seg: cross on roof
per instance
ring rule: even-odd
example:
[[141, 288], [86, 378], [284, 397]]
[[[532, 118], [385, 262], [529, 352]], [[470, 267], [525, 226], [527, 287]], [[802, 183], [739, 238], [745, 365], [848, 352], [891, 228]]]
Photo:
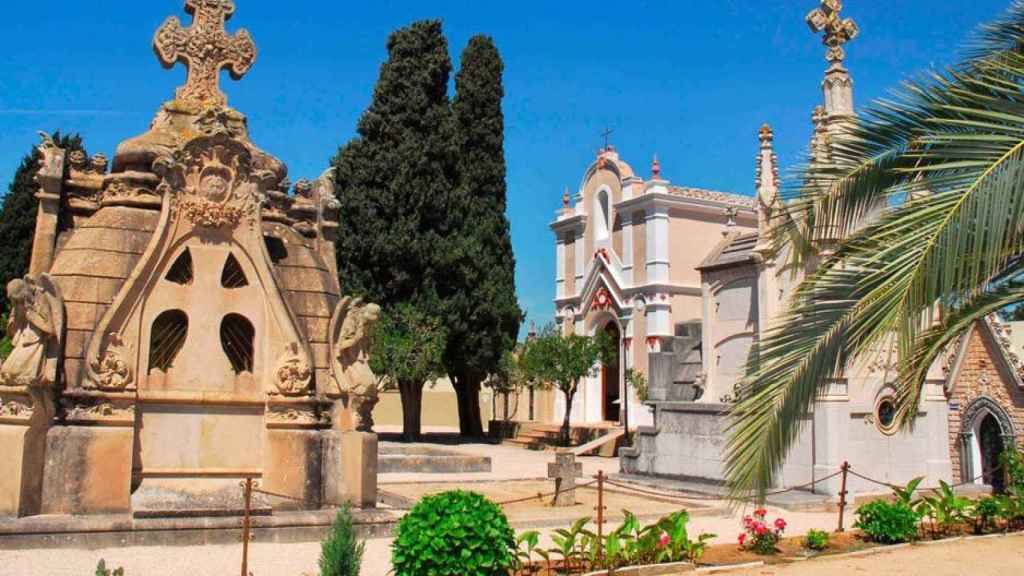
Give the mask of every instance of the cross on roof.
[[826, 57], [828, 61], [834, 64], [841, 63], [845, 58], [845, 52], [844, 45], [859, 36], [859, 28], [855, 21], [851, 18], [842, 19], [841, 12], [843, 7], [841, 0], [822, 0], [820, 7], [810, 12], [806, 18], [807, 23], [815, 34], [824, 32], [823, 44], [829, 48]]
[[607, 127], [602, 131], [601, 135], [604, 139], [604, 149], [607, 150], [609, 149], [609, 139], [610, 135], [615, 131], [608, 127]]
[[227, 68], [235, 80], [241, 79], [255, 62], [257, 53], [255, 44], [246, 29], [240, 30], [232, 37], [225, 29], [225, 23], [234, 14], [235, 8], [233, 0], [185, 0], [185, 10], [194, 17], [189, 28], [184, 28], [177, 17], [169, 17], [157, 31], [153, 41], [154, 49], [162, 65], [169, 69], [179, 62], [187, 67], [187, 79], [185, 85], [177, 89], [176, 98], [179, 102], [204, 106], [211, 105], [222, 106], [227, 104], [227, 98], [219, 89], [220, 69]]

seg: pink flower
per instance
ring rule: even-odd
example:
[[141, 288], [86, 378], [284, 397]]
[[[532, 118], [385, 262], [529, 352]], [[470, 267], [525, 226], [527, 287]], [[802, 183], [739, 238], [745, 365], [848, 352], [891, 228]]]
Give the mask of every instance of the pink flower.
[[759, 522], [755, 524], [754, 531], [758, 536], [762, 536], [768, 532], [767, 526]]
[[747, 535], [746, 533], [741, 533], [738, 538], [738, 542], [741, 547], [745, 545], [745, 543]]
[[661, 549], [665, 548], [669, 545], [670, 541], [670, 537], [667, 533], [663, 532], [660, 537], [657, 546], [657, 548]]
[[779, 518], [775, 520], [774, 524], [775, 528], [781, 531], [785, 529], [787, 525], [785, 520], [781, 518]]

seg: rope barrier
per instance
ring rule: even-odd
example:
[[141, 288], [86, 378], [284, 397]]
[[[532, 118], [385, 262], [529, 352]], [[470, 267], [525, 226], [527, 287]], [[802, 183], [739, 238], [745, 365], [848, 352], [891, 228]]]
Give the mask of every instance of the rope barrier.
[[[857, 472], [850, 466], [849, 474], [868, 482], [894, 490], [901, 490], [905, 487], [872, 478]], [[999, 465], [973, 478], [956, 484], [950, 485], [951, 490], [968, 485], [973, 484], [1001, 470], [1003, 466]], [[941, 490], [941, 487], [917, 487], [914, 492], [921, 492], [930, 491], [937, 492]]]
[[[669, 500], [686, 501], [718, 501], [730, 499], [726, 496], [718, 495], [713, 496], [700, 494], [690, 495], [683, 495], [669, 494], [644, 489], [610, 480], [604, 480], [607, 484], [642, 495], [664, 498]], [[790, 492], [798, 491], [806, 489], [841, 475], [842, 471], [838, 471], [828, 476], [804, 484], [766, 493], [762, 495], [753, 495], [739, 500], [746, 501], [758, 500], [763, 497], [775, 496]]]
[[[547, 493], [540, 493], [527, 497], [515, 499], [507, 501], [497, 502], [497, 506], [503, 506], [535, 500], [541, 500], [548, 497], [555, 496], [563, 492], [567, 492], [571, 489], [563, 489], [565, 490], [556, 489], [556, 491]], [[573, 489], [587, 488], [592, 486], [597, 483], [597, 479], [583, 484], [576, 485]]]

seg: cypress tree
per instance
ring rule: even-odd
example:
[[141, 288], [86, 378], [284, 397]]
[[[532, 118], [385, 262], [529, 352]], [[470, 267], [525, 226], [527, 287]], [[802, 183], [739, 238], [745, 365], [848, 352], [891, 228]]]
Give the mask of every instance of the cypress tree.
[[[35, 195], [39, 187], [35, 180], [39, 167], [40, 153], [35, 147], [23, 157], [0, 207], [0, 278], [0, 314], [5, 314], [9, 311], [5, 286], [10, 280], [22, 277], [28, 273], [33, 244], [38, 204]], [[62, 137], [59, 131], [53, 135], [54, 142], [69, 153], [73, 150], [84, 150], [81, 139], [78, 135], [66, 136]]]
[[460, 70], [456, 77], [456, 95], [453, 104], [458, 143], [458, 181], [452, 206], [460, 231], [452, 240], [451, 257], [455, 259], [447, 310], [448, 344], [446, 354], [446, 366], [458, 394], [461, 433], [476, 436], [483, 434], [479, 403], [481, 382], [498, 368], [502, 355], [513, 348], [517, 338], [522, 315], [515, 292], [515, 264], [507, 215], [506, 161], [504, 156], [503, 73], [504, 66], [498, 50], [490, 36], [479, 35], [472, 38], [462, 54]]
[[[452, 67], [440, 20], [420, 21], [394, 32], [387, 41], [388, 58], [382, 66], [371, 104], [359, 121], [356, 138], [341, 148], [334, 160], [342, 218], [337, 246], [338, 266], [343, 292], [362, 297], [390, 309], [404, 302], [438, 318], [443, 314], [442, 288], [449, 263], [446, 250], [452, 233], [450, 203], [455, 177], [455, 143], [447, 88]], [[425, 383], [399, 383], [403, 401], [403, 411], [420, 411], [418, 396], [405, 390]], [[417, 437], [420, 430], [405, 430], [407, 437]]]

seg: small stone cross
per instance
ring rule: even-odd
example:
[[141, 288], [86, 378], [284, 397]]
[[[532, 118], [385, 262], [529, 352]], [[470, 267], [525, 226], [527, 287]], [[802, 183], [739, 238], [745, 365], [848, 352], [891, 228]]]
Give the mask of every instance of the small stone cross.
[[609, 150], [610, 146], [610, 142], [609, 140], [610, 136], [614, 133], [614, 130], [606, 127], [601, 135], [604, 139], [604, 150]]
[[188, 104], [204, 106], [225, 106], [228, 98], [220, 91], [219, 82], [220, 69], [227, 68], [235, 80], [241, 79], [255, 62], [257, 52], [254, 42], [246, 30], [239, 30], [233, 38], [225, 29], [225, 23], [233, 15], [235, 8], [233, 0], [185, 0], [185, 11], [193, 16], [193, 22], [188, 28], [184, 28], [177, 17], [169, 17], [157, 31], [153, 41], [154, 49], [162, 65], [169, 69], [179, 62], [187, 67], [187, 84], [177, 89], [176, 100]]
[[859, 28], [855, 21], [851, 18], [842, 19], [841, 15], [842, 7], [842, 0], [821, 0], [820, 7], [810, 12], [805, 18], [813, 33], [825, 33], [823, 43], [828, 47], [827, 60], [834, 64], [841, 63], [845, 58], [845, 52], [844, 45], [859, 36]]
[[575, 462], [575, 455], [570, 451], [561, 451], [556, 454], [556, 461], [548, 464], [548, 477], [555, 480], [556, 494], [552, 504], [557, 507], [572, 506], [576, 504], [575, 495], [575, 479], [582, 476], [582, 464]]

